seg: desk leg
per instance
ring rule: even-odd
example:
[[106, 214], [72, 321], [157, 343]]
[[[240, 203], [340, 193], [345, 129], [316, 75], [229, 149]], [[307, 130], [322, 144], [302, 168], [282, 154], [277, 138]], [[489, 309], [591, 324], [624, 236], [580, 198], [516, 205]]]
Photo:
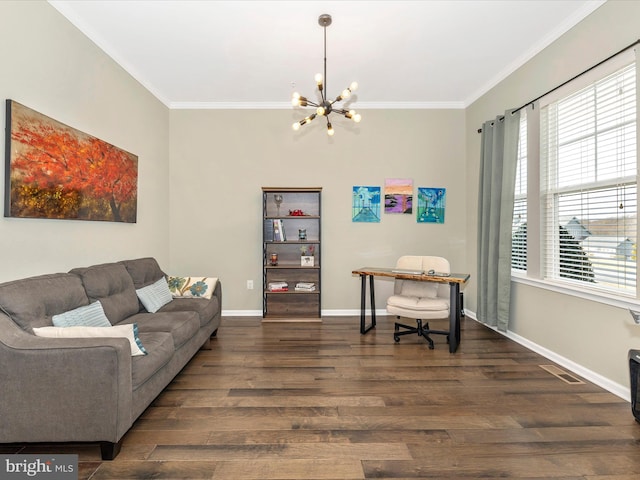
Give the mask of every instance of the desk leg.
[[460, 342], [461, 331], [460, 326], [461, 311], [460, 304], [460, 288], [459, 284], [455, 282], [450, 282], [450, 314], [449, 337], [449, 349], [450, 353], [455, 353]]
[[370, 283], [370, 291], [371, 315], [371, 324], [367, 327], [365, 322], [366, 316], [366, 281], [367, 275], [363, 274], [361, 276], [361, 303], [360, 326], [360, 333], [364, 334], [376, 326], [375, 302], [374, 289], [374, 275], [369, 275]]

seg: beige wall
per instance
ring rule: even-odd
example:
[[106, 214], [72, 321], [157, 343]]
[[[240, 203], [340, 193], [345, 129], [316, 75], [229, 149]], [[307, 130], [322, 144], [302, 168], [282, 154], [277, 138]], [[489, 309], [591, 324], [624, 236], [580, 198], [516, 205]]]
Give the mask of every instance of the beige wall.
[[[46, 2], [1, 1], [0, 97], [12, 99], [140, 156], [138, 224], [0, 218], [0, 281], [101, 262], [152, 254], [172, 273], [219, 275], [224, 284], [223, 308], [227, 311], [259, 311], [261, 307], [261, 186], [323, 186], [323, 310], [354, 312], [359, 306], [359, 283], [350, 270], [365, 265], [393, 265], [398, 255], [431, 253], [449, 257], [454, 270], [471, 272], [472, 281], [465, 291], [466, 306], [473, 312], [476, 306], [476, 208], [480, 138], [476, 131], [483, 121], [513, 106], [519, 106], [640, 37], [640, 1], [610, 1], [465, 110], [363, 110], [363, 122], [358, 126], [336, 120], [336, 136], [329, 140], [316, 123], [294, 134], [289, 125], [301, 115], [289, 110], [169, 111]], [[631, 326], [627, 311], [517, 283], [513, 290], [513, 333], [617, 383], [627, 386], [626, 350], [640, 346], [640, 330]], [[413, 177], [414, 186], [447, 187], [447, 217], [444, 225], [417, 225], [415, 216], [383, 215], [380, 224], [351, 223], [350, 212], [352, 185], [382, 185], [387, 177]], [[379, 282], [378, 308], [382, 308], [391, 283]], [[246, 290], [248, 279], [255, 281], [256, 289]], [[4, 136], [0, 148], [4, 152]]]
[[[464, 142], [464, 112], [460, 110], [365, 110], [359, 127], [340, 118], [333, 122], [337, 134], [330, 140], [319, 121], [294, 132], [289, 125], [305, 115], [289, 110], [240, 110], [228, 111], [179, 110], [171, 112], [171, 209], [171, 266], [183, 274], [198, 273], [218, 274], [224, 281], [223, 309], [227, 311], [261, 311], [262, 221], [261, 186], [323, 186], [322, 261], [322, 310], [355, 310], [359, 308], [359, 280], [351, 275], [351, 270], [364, 266], [392, 266], [401, 254], [435, 254], [450, 258], [454, 270], [466, 270], [468, 245], [465, 229], [467, 199]], [[443, 225], [417, 224], [415, 215], [382, 214], [381, 223], [352, 223], [350, 210], [353, 185], [383, 186], [385, 178], [413, 178], [415, 187], [443, 187], [447, 189], [446, 219]], [[380, 282], [376, 307], [384, 309], [390, 283]], [[247, 279], [255, 280], [256, 290], [246, 290]]]
[[[0, 281], [38, 274], [69, 270], [73, 267], [151, 254], [166, 264], [169, 260], [168, 211], [168, 133], [169, 121], [168, 110], [46, 2], [0, 1], [0, 16], [2, 23], [0, 30], [0, 73], [1, 123], [5, 123], [5, 99], [12, 99], [48, 116], [135, 154], [139, 157], [138, 224], [52, 220], [38, 220], [0, 217]], [[0, 151], [5, 155], [4, 134], [0, 138]], [[4, 197], [4, 183], [0, 187]]]
[[[472, 243], [477, 231], [475, 201], [477, 194], [480, 136], [476, 132], [484, 120], [492, 118], [509, 108], [520, 106], [630, 44], [640, 37], [640, 1], [614, 1], [610, 0], [517, 71], [470, 106], [466, 112], [467, 165], [468, 213], [467, 220], [468, 242]], [[627, 351], [631, 348], [640, 348], [640, 328], [633, 326], [630, 315], [626, 310], [522, 284], [513, 284], [511, 331], [529, 341], [590, 370], [612, 382], [628, 387]], [[467, 304], [473, 311], [476, 307], [475, 286], [473, 282], [467, 290]], [[468, 261], [472, 272], [476, 272], [476, 249], [469, 249]]]

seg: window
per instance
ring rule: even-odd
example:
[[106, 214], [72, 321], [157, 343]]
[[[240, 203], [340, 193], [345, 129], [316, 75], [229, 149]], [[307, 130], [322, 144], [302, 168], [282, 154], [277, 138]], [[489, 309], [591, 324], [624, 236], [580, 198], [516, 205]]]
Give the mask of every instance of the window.
[[631, 64], [581, 90], [544, 106], [540, 112], [540, 151], [542, 219], [542, 238], [541, 251], [543, 278], [561, 283], [618, 294], [636, 296], [637, 191], [636, 84], [635, 64]]
[[512, 259], [511, 261], [512, 269], [518, 271], [527, 271], [527, 122], [526, 109], [521, 110], [519, 140], [517, 158], [517, 165], [514, 200], [514, 208], [512, 226]]

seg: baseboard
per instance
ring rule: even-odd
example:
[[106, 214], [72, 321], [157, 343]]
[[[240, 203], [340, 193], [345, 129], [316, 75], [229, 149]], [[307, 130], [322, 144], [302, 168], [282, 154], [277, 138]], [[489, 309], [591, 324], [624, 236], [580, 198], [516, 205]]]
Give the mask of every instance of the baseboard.
[[[222, 316], [251, 317], [262, 317], [262, 310], [222, 310]], [[336, 310], [322, 310], [321, 314], [323, 317], [338, 316], [360, 316], [360, 309], [338, 309]], [[376, 309], [376, 316], [384, 316], [388, 315], [386, 309]], [[367, 308], [366, 312], [367, 316], [371, 314], [371, 310]]]
[[466, 316], [484, 326], [493, 330], [527, 348], [560, 365], [596, 385], [629, 402], [631, 397], [630, 389], [603, 376], [581, 365], [531, 341], [511, 331], [503, 332], [494, 327], [478, 322], [474, 312], [465, 311]]

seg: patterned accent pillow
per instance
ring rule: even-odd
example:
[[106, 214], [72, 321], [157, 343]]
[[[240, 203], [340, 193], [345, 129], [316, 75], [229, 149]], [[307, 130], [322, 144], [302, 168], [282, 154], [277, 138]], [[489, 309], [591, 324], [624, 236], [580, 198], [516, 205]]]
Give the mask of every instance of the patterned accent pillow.
[[52, 322], [55, 327], [88, 326], [93, 327], [110, 327], [111, 325], [105, 314], [104, 310], [99, 300], [88, 305], [76, 308], [76, 309], [52, 316]]
[[138, 328], [136, 323], [130, 324], [105, 327], [90, 327], [82, 326], [60, 327], [49, 327], [33, 328], [33, 331], [36, 336], [52, 338], [93, 338], [97, 337], [108, 338], [127, 338], [130, 344], [132, 356], [137, 356], [146, 355], [147, 352], [138, 336]]
[[174, 298], [202, 298], [211, 299], [218, 279], [213, 277], [190, 277], [168, 276], [168, 283], [169, 289]]
[[157, 312], [160, 308], [173, 300], [173, 298], [170, 291], [165, 277], [161, 277], [159, 280], [152, 284], [136, 290], [136, 294], [147, 311], [151, 313]]

